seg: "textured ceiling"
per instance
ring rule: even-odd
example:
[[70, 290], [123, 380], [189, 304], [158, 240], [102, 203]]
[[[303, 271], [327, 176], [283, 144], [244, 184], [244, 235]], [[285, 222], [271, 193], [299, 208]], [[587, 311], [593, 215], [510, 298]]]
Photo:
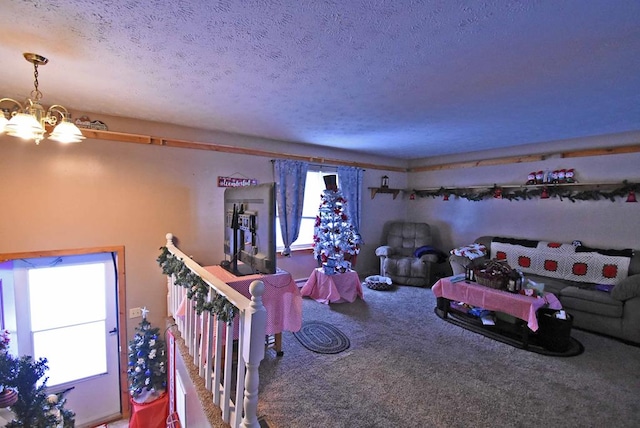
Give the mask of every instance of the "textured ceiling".
[[578, 137], [640, 130], [640, 0], [495, 1], [361, 0], [202, 0], [198, 1], [2, 0], [0, 4], [0, 96], [24, 99], [33, 87], [33, 69], [22, 57], [22, 52], [36, 52], [49, 58], [49, 64], [41, 67], [39, 80], [45, 105], [62, 104], [71, 110], [93, 112], [90, 119], [99, 119], [101, 114], [185, 124], [189, 126], [353, 150], [407, 159]]

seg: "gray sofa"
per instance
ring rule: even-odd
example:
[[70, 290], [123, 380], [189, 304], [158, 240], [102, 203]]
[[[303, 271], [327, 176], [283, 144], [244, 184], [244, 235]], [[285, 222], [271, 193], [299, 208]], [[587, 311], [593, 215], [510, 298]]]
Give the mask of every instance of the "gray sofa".
[[[636, 345], [640, 345], [640, 251], [633, 251], [628, 270], [628, 276], [614, 284], [610, 291], [602, 291], [596, 284], [538, 275], [531, 273], [525, 273], [525, 278], [537, 282], [545, 284], [544, 290], [555, 294], [562, 304], [564, 309], [573, 316], [573, 327], [611, 336]], [[475, 242], [487, 246], [487, 256], [470, 261], [467, 257], [452, 255], [448, 258], [454, 275], [464, 273], [467, 265], [479, 263], [488, 259], [491, 255], [492, 236], [484, 236], [479, 238]]]

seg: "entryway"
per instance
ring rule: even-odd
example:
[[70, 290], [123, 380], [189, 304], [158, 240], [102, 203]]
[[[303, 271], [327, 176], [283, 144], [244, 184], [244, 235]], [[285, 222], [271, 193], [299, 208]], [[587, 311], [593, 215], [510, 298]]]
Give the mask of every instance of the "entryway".
[[76, 427], [92, 426], [97, 423], [122, 417], [127, 405], [122, 393], [126, 360], [121, 348], [126, 349], [125, 321], [119, 314], [119, 307], [124, 304], [124, 247], [7, 255], [0, 255], [0, 260], [7, 260], [0, 264], [0, 289], [2, 298], [1, 327], [11, 331], [11, 352], [17, 355], [33, 355], [36, 359], [42, 357], [48, 359], [47, 386], [51, 394], [67, 390], [65, 408], [76, 412]]

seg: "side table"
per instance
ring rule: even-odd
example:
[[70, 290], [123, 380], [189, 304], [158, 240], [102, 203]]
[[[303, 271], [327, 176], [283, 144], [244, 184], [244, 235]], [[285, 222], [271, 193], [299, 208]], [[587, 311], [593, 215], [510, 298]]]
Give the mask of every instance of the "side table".
[[356, 271], [350, 270], [343, 273], [337, 273], [333, 275], [327, 275], [322, 268], [316, 268], [311, 274], [301, 290], [302, 297], [309, 297], [319, 302], [327, 304], [332, 303], [354, 302], [359, 297], [364, 300], [361, 282]]

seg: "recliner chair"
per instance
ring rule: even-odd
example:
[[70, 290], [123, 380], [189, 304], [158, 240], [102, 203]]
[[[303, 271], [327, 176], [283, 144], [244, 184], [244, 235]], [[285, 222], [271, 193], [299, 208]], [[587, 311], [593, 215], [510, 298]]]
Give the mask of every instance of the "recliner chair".
[[395, 283], [400, 284], [424, 287], [433, 285], [434, 264], [439, 260], [438, 255], [439, 251], [432, 246], [431, 226], [425, 223], [398, 222], [389, 223], [386, 238], [386, 245], [381, 246], [376, 249], [376, 255], [380, 257], [380, 275], [388, 277]]

